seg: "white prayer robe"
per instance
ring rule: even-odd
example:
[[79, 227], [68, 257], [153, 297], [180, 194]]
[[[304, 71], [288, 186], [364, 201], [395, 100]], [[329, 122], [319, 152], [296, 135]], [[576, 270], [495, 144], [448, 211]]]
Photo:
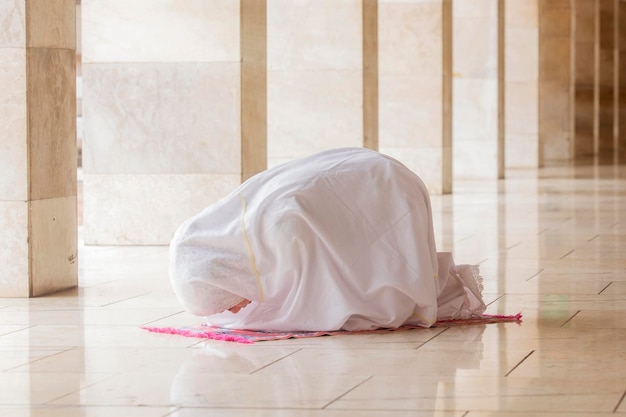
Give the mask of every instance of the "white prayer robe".
[[[449, 253], [436, 253], [429, 196], [424, 184], [414, 173], [397, 161], [374, 151], [360, 148], [348, 148], [327, 151], [270, 169], [251, 178], [227, 196], [187, 221], [178, 229], [171, 243], [170, 274], [174, 290], [185, 308], [194, 314], [208, 316], [209, 324], [232, 328], [282, 331], [393, 328], [408, 324], [427, 327], [442, 318], [465, 318], [482, 313], [485, 308], [480, 292], [481, 287], [477, 267], [467, 265], [455, 266]], [[236, 314], [224, 310], [237, 304], [243, 297], [253, 302]]]

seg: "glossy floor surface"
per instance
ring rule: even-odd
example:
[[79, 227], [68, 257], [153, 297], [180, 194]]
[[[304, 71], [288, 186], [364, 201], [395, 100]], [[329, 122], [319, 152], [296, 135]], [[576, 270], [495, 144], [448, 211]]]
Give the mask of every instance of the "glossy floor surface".
[[201, 321], [182, 312], [168, 284], [166, 247], [83, 247], [80, 253], [80, 289], [35, 299], [0, 299], [0, 417], [141, 417], [156, 416], [187, 417], [210, 416], [244, 417], [356, 417], [610, 416], [626, 411], [626, 166], [582, 166], [511, 172], [506, 181], [460, 183], [453, 195], [432, 197], [439, 250], [454, 251], [457, 263], [479, 263], [485, 280], [485, 296], [489, 313], [524, 314], [524, 322], [429, 329], [387, 334], [301, 339], [245, 345], [149, 333], [139, 328], [144, 324], [170, 326], [195, 324]]

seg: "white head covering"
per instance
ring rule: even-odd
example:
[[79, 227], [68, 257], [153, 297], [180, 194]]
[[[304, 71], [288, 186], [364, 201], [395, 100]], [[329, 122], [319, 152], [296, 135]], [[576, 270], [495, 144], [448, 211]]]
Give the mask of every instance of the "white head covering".
[[[185, 309], [194, 315], [207, 316], [222, 312], [240, 303], [245, 299], [252, 300], [258, 299], [258, 290], [249, 256], [241, 244], [244, 240], [234, 231], [233, 236], [209, 241], [197, 238], [199, 233], [205, 236], [212, 231], [211, 223], [217, 222], [223, 230], [224, 224], [220, 216], [211, 216], [211, 207], [202, 212], [203, 216], [190, 219], [179, 228], [170, 245], [170, 276], [174, 291]], [[221, 207], [222, 211], [231, 211], [226, 207]], [[241, 211], [241, 207], [235, 206], [235, 210]], [[215, 247], [220, 243], [223, 247]]]

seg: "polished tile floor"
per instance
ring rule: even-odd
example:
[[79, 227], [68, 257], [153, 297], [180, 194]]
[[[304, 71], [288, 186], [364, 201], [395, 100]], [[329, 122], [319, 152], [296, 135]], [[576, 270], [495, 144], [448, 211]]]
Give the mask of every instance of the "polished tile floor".
[[512, 171], [504, 182], [461, 182], [451, 196], [432, 196], [439, 249], [453, 251], [458, 263], [480, 263], [485, 280], [485, 295], [490, 313], [524, 313], [524, 322], [429, 329], [388, 334], [303, 339], [245, 345], [149, 333], [140, 329], [140, 325], [190, 325], [201, 320], [181, 312], [168, 284], [166, 247], [82, 247], [80, 253], [80, 288], [38, 299], [0, 299], [0, 417], [197, 417], [202, 416], [257, 417], [438, 417], [609, 416], [626, 412], [626, 166], [569, 166], [530, 171]]

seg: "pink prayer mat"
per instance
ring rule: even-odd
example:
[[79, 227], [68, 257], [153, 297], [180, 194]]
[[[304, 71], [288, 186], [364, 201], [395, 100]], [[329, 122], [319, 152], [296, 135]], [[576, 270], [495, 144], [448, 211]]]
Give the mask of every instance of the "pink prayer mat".
[[[250, 330], [228, 329], [204, 324], [200, 324], [195, 326], [175, 328], [171, 327], [154, 327], [144, 326], [142, 328], [151, 332], [172, 334], [198, 338], [219, 340], [249, 344], [261, 341], [281, 340], [295, 338], [307, 338], [323, 336], [348, 335], [380, 333], [385, 333], [418, 329], [423, 329], [422, 327], [412, 326], [405, 326], [395, 329], [381, 329], [357, 331], [305, 331], [281, 332]], [[484, 315], [467, 319], [437, 321], [432, 327], [442, 327], [477, 324], [482, 324], [506, 322], [521, 322], [523, 314], [519, 313], [518, 314], [509, 316], [497, 315]]]

